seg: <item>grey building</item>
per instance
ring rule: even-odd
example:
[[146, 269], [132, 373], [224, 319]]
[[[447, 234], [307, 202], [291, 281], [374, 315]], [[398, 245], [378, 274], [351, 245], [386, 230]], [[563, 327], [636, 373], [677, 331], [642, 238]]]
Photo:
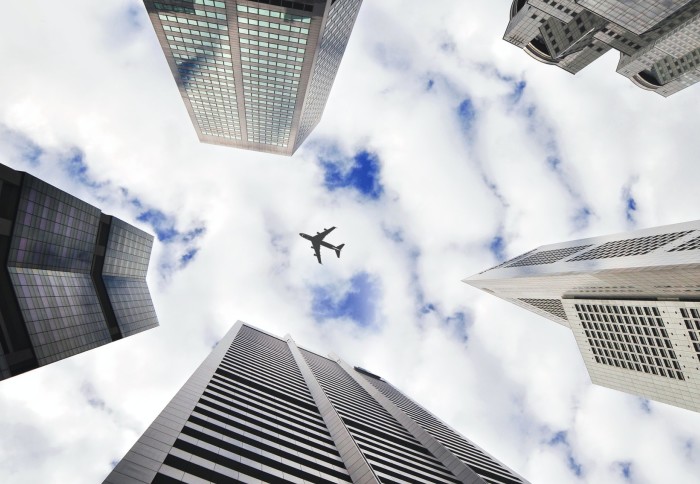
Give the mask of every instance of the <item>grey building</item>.
[[319, 122], [361, 4], [363, 0], [164, 0], [158, 1], [144, 0], [148, 13], [198, 137], [203, 142], [291, 156]]
[[695, 411], [700, 411], [700, 220], [625, 233], [542, 246], [463, 281], [571, 329], [593, 383]]
[[525, 481], [407, 397], [382, 378], [358, 367], [352, 367], [335, 356], [325, 357], [297, 346], [291, 337], [278, 338], [238, 321], [231, 329], [106, 479], [105, 483], [237, 482], [384, 483], [521, 483]]
[[651, 0], [639, 1], [617, 0], [514, 0], [511, 7], [510, 20], [504, 36], [505, 40], [523, 49], [534, 58], [544, 63], [556, 65], [569, 72], [575, 74], [613, 48], [620, 54], [617, 72], [627, 77], [638, 86], [667, 97], [700, 80], [700, 0]]
[[157, 326], [158, 322], [145, 279], [153, 240], [152, 236], [116, 218], [104, 214], [98, 209], [26, 173], [17, 171], [0, 164], [0, 379], [4, 379]]

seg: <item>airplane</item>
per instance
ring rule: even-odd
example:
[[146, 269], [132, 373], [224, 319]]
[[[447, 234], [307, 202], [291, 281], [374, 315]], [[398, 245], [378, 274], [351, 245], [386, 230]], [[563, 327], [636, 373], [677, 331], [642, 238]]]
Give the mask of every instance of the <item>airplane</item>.
[[315, 255], [320, 265], [321, 263], [321, 257], [320, 250], [321, 246], [331, 249], [335, 251], [338, 258], [340, 257], [340, 253], [345, 244], [342, 244], [336, 247], [322, 240], [332, 231], [337, 227], [332, 227], [326, 230], [325, 227], [323, 232], [317, 232], [316, 236], [311, 236], [307, 234], [302, 233], [298, 234], [302, 237], [312, 242], [311, 248], [314, 249]]

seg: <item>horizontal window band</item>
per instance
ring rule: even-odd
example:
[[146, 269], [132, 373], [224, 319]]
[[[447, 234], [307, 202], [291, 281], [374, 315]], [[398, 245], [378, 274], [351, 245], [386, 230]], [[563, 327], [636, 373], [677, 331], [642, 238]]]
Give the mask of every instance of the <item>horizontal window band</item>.
[[[338, 453], [336, 451], [337, 460], [325, 454], [333, 454], [332, 450], [328, 448], [324, 448], [323, 453], [298, 444], [303, 443], [312, 448], [311, 442], [300, 439], [297, 435], [293, 441], [283, 439], [273, 434], [264, 433], [253, 427], [248, 426], [241, 424], [235, 426], [242, 432], [249, 433], [267, 441], [288, 449], [294, 450], [305, 455], [315, 458], [336, 466], [343, 467], [343, 464]], [[247, 438], [236, 432], [195, 416], [191, 416], [187, 421], [196, 424], [226, 436], [240, 440], [255, 446], [261, 445], [256, 440]], [[232, 427], [234, 425], [226, 424]]]
[[[277, 425], [273, 425], [254, 419], [247, 415], [235, 413], [225, 408], [212, 404], [208, 403], [207, 406], [233, 417], [237, 418], [252, 425], [277, 433], [291, 439], [299, 439], [299, 435], [289, 431], [281, 429]], [[202, 406], [198, 405], [195, 409], [196, 412], [228, 425], [235, 427], [240, 428], [241, 424], [230, 418], [227, 418]], [[329, 447], [335, 448], [334, 442], [330, 439], [321, 439], [312, 437], [308, 444], [322, 451], [329, 451]]]
[[[254, 439], [248, 438], [236, 434], [232, 437], [255, 448], [297, 463], [301, 465], [344, 480], [350, 481], [347, 472], [341, 472], [319, 464], [310, 459], [282, 450]], [[273, 459], [261, 455], [232, 443], [218, 439], [214, 436], [199, 431], [190, 427], [184, 427], [182, 433], [201, 441], [206, 442], [233, 453], [262, 463], [274, 467], [263, 460], [268, 460], [272, 461]], [[279, 468], [284, 472], [288, 472], [281, 468]], [[337, 466], [337, 462], [332, 463]]]
[[[220, 465], [228, 468], [262, 480], [265, 482], [279, 482], [279, 478], [257, 469], [228, 458], [180, 439], [176, 439], [174, 447]], [[242, 457], [246, 458], [310, 482], [318, 484], [323, 484], [330, 483], [335, 484], [335, 480], [330, 480], [302, 470], [295, 467], [283, 464], [276, 460], [264, 457], [252, 451], [228, 444], [219, 447]], [[169, 457], [174, 457], [169, 455], [166, 459], [166, 465]]]

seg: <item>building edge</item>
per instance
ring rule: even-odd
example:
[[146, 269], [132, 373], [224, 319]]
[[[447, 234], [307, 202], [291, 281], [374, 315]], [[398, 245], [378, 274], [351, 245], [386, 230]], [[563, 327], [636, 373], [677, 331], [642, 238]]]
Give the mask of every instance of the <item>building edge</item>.
[[210, 353], [176, 394], [111, 472], [103, 482], [105, 484], [128, 484], [139, 483], [150, 484], [161, 467], [167, 467], [163, 462], [173, 444], [181, 432], [186, 422], [208, 385], [213, 374], [219, 366], [232, 343], [245, 323], [239, 320], [234, 325], [217, 344], [214, 350]]

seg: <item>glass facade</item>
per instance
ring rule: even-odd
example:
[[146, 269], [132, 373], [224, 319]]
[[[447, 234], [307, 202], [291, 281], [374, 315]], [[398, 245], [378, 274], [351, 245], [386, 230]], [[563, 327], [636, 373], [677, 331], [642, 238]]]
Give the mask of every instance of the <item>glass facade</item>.
[[347, 45], [353, 26], [361, 5], [362, 0], [336, 0], [332, 4], [326, 25], [319, 43], [317, 57], [301, 116], [299, 130], [295, 144], [295, 149], [299, 147], [319, 122], [329, 95], [334, 80]]
[[280, 0], [245, 0], [189, 4], [176, 0], [156, 2], [144, 0], [160, 42], [201, 141], [291, 156], [319, 121], [362, 0], [310, 0], [299, 2]]
[[14, 267], [8, 267], [9, 271], [26, 326], [39, 364], [41, 366], [111, 342], [104, 315], [101, 308], [94, 285], [89, 274], [52, 271]]
[[192, 111], [193, 120], [202, 134], [217, 138], [236, 140], [242, 140], [239, 120], [228, 24], [225, 3], [217, 1], [206, 5], [206, 10], [188, 9], [169, 3], [153, 2], [153, 8], [158, 12], [158, 18], [173, 59], [176, 76], [182, 94], [187, 100]]
[[654, 91], [663, 96], [669, 96], [700, 80], [700, 0], [630, 2], [625, 0], [514, 0], [511, 9], [511, 18], [504, 36], [505, 40], [521, 48], [540, 61], [558, 66], [575, 74], [611, 49], [619, 50], [620, 56], [617, 72], [627, 77], [640, 87]]
[[89, 273], [96, 241], [100, 211], [86, 203], [30, 175], [25, 175], [8, 261], [9, 265], [18, 267], [73, 272]]
[[[108, 235], [104, 276], [112, 304], [105, 308], [101, 294], [104, 290], [95, 278], [96, 264], [102, 260], [103, 248], [99, 244], [101, 221], [104, 217], [98, 209], [28, 174], [14, 171], [0, 164], [0, 177], [6, 177], [1, 186], [3, 199], [12, 191], [3, 188], [16, 187], [16, 203], [9, 197], [3, 200], [2, 223], [8, 226], [0, 236], [0, 256], [9, 277], [0, 277], [0, 320], [3, 335], [9, 335], [9, 341], [1, 342], [0, 377], [5, 378], [91, 349], [154, 326], [158, 324], [145, 280], [153, 237], [114, 218]], [[121, 332], [111, 332], [108, 322], [113, 311], [123, 327]], [[14, 361], [20, 356], [25, 362], [13, 370], [4, 356], [12, 353]]]
[[[238, 321], [106, 479], [104, 483], [243, 482], [345, 483], [454, 482], [521, 484], [526, 482], [475, 445], [444, 424], [379, 377], [360, 369], [353, 369], [340, 360], [324, 357], [296, 346], [291, 337], [277, 338]], [[424, 445], [425, 435], [429, 435], [445, 453], [431, 446], [435, 455]]]
[[98, 209], [30, 175], [25, 175], [8, 258], [8, 269], [24, 320], [39, 365], [45, 365], [111, 341], [96, 290], [91, 280], [90, 271], [96, 243], [100, 214]]
[[471, 277], [463, 281], [571, 329], [593, 382], [612, 388], [700, 412], [700, 367], [697, 363], [700, 335], [696, 330], [700, 325], [690, 316], [700, 314], [700, 244], [696, 243], [700, 234], [700, 221], [540, 247], [515, 260]]
[[110, 302], [123, 336], [128, 336], [158, 326], [157, 317], [146, 281], [146, 277], [153, 240], [152, 236], [116, 218], [112, 218], [102, 274], [103, 279]]
[[[277, 11], [238, 4], [237, 6], [240, 41], [240, 54], [244, 91], [244, 99], [248, 141], [258, 144], [276, 145], [284, 149], [288, 146], [291, 134], [304, 59], [305, 47], [293, 55], [287, 50], [281, 50], [282, 42], [270, 43], [253, 38], [256, 37], [296, 43], [304, 46], [308, 44], [309, 26], [312, 17], [305, 15], [295, 15]], [[251, 42], [257, 42], [257, 49], [250, 48]], [[276, 23], [270, 19], [280, 19]], [[260, 30], [261, 26], [269, 31]], [[282, 31], [284, 35], [273, 31]]]

